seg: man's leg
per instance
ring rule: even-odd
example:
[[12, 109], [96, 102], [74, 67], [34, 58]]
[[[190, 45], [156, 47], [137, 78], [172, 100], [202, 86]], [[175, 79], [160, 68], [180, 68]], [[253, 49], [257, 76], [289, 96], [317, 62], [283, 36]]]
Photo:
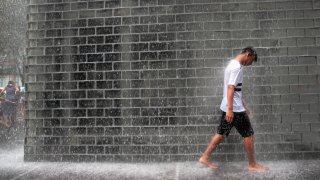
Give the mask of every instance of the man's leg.
[[9, 128], [12, 124], [11, 119], [12, 115], [10, 113], [7, 117], [7, 124]]
[[6, 127], [10, 127], [9, 120], [10, 122], [9, 115], [5, 114], [7, 115], [3, 115], [4, 123], [3, 123]]
[[247, 154], [248, 159], [249, 163], [248, 168], [250, 171], [262, 171], [267, 170], [270, 168], [257, 164], [254, 157], [254, 138], [252, 134], [251, 136], [247, 137], [244, 138], [244, 143]]
[[223, 139], [223, 135], [217, 134], [215, 134], [215, 135], [212, 139], [204, 153], [201, 157], [200, 156], [199, 162], [204, 164], [213, 169], [217, 169], [219, 167], [210, 161], [210, 156], [219, 144]]
[[4, 125], [6, 125], [5, 120], [3, 115], [1, 115], [0, 118], [0, 123]]
[[14, 124], [16, 119], [16, 115], [15, 114], [11, 114], [10, 117], [10, 121], [12, 126]]

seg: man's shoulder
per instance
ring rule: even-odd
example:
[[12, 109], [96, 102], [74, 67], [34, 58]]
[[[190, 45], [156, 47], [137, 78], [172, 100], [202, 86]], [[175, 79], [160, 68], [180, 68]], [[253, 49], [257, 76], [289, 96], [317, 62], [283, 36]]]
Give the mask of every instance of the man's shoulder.
[[230, 60], [230, 61], [226, 69], [230, 71], [239, 70], [241, 69], [241, 65], [238, 61], [234, 60]]

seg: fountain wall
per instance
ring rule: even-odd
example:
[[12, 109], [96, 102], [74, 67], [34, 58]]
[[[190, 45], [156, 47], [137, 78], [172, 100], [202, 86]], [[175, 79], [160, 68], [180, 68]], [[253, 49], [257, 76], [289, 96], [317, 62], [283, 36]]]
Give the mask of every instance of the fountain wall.
[[[255, 143], [257, 158], [264, 160], [287, 159], [307, 159], [320, 157], [320, 9], [320, 2], [315, 0], [283, 0], [277, 1], [261, 0], [93, 0], [29, 0], [28, 11], [28, 51], [27, 80], [26, 85], [28, 94], [25, 145], [25, 161], [119, 161], [132, 162], [161, 161], [192, 161], [197, 160], [206, 147], [216, 129], [221, 114], [219, 108], [222, 97], [223, 71], [228, 60], [236, 55], [244, 46], [255, 46], [259, 56], [258, 62], [252, 66], [245, 68], [244, 87], [243, 93], [253, 112], [252, 123], [255, 133]], [[213, 157], [220, 161], [245, 160], [245, 153], [240, 136], [234, 130], [219, 147]]]

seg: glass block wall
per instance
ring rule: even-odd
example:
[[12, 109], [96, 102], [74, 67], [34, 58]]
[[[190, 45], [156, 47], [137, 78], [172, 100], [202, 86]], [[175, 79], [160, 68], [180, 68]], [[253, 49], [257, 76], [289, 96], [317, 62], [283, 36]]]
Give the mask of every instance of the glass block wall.
[[[87, 161], [133, 162], [196, 161], [205, 149], [216, 129], [221, 113], [219, 108], [222, 97], [223, 71], [228, 60], [238, 54], [240, 49], [248, 45], [256, 47], [259, 57], [258, 62], [244, 70], [244, 97], [251, 106], [253, 114], [251, 120], [255, 133], [255, 145], [257, 158], [261, 160], [319, 158], [320, 152], [320, 76], [320, 2], [313, 0], [283, 0], [277, 1], [259, 0], [87, 0], [29, 0], [28, 11], [28, 64], [27, 68], [28, 116], [26, 122], [25, 161]], [[246, 160], [242, 140], [235, 130], [226, 138], [212, 157], [220, 161]]]

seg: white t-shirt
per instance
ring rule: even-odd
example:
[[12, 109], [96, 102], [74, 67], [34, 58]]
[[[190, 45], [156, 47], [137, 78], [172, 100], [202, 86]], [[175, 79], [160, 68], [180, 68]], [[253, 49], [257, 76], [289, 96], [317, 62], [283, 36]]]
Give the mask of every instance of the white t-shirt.
[[242, 100], [242, 91], [243, 71], [243, 67], [240, 63], [239, 61], [232, 59], [229, 63], [225, 70], [224, 75], [224, 82], [223, 97], [220, 108], [222, 111], [226, 112], [228, 111], [227, 94], [228, 85], [233, 85], [235, 86], [235, 90], [233, 100], [233, 112], [244, 112], [245, 110]]

